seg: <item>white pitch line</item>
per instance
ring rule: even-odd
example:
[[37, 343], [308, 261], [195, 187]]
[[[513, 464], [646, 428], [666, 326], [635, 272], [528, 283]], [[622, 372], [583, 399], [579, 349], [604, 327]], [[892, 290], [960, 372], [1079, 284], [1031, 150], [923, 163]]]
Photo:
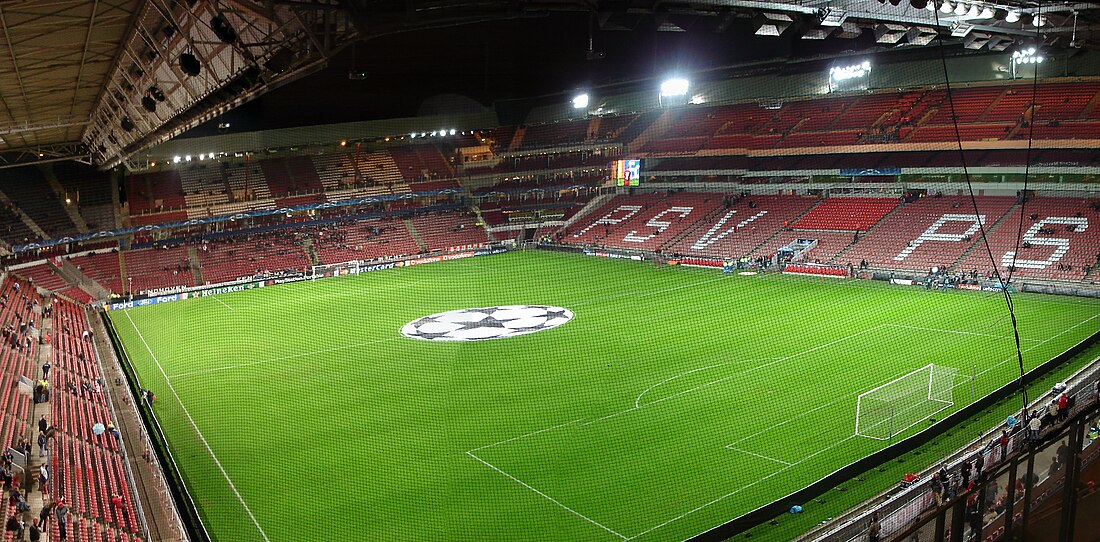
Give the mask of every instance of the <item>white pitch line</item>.
[[468, 451], [466, 454], [483, 464], [539, 495], [577, 516], [598, 527], [618, 537], [623, 540], [629, 540], [627, 537], [582, 514], [564, 504], [550, 496], [524, 482]]
[[755, 359], [734, 361], [716, 364], [704, 367], [693, 369], [673, 376], [665, 379], [647, 388], [636, 397], [635, 404], [635, 408], [640, 407], [640, 399], [648, 392], [668, 382], [696, 372], [728, 365], [735, 364], [746, 363], [765, 360], [773, 360], [777, 358], [759, 358]]
[[[1044, 340], [1021, 351], [1023, 353], [1029, 352], [1066, 333], [1096, 318], [1100, 317], [1100, 313], [1093, 316], [1085, 320], [1067, 328], [1059, 333], [1052, 336]], [[1016, 360], [1017, 356], [1010, 356], [976, 374], [980, 376], [988, 372], [997, 368], [1009, 361]]]
[[626, 540], [630, 540], [634, 539], [679, 520], [698, 511], [703, 509], [765, 481], [777, 475], [850, 440], [856, 437], [852, 435], [841, 440], [806, 457], [796, 462], [782, 468], [749, 484], [725, 494], [678, 516], [632, 536]]
[[583, 420], [585, 418], [580, 418], [575, 420], [550, 427], [545, 428], [514, 437], [510, 438], [469, 450], [469, 452], [474, 452], [493, 447], [498, 445], [532, 436], [536, 434], [542, 433], [573, 424]]
[[[920, 327], [898, 324], [885, 324], [885, 326], [915, 330], [937, 332], [953, 334], [988, 337], [1002, 339], [1014, 339], [1013, 336], [996, 335], [974, 332]], [[1036, 339], [1022, 338], [1021, 336], [1020, 341], [1042, 342], [1042, 339]]]
[[727, 446], [729, 449], [746, 454], [767, 460], [783, 464], [788, 466], [792, 466], [792, 463], [773, 458], [759, 454], [749, 451], [737, 448], [730, 448]]
[[237, 312], [235, 311], [237, 310], [230, 306], [220, 299], [215, 295], [216, 296], [211, 296], [213, 299], [225, 307], [232, 311]]
[[181, 409], [217, 466], [219, 470], [265, 541], [270, 542], [268, 537], [224, 468], [190, 414], [172, 385], [169, 378], [134, 321], [127, 310], [124, 312], [164, 378], [167, 386], [179, 404]]
[[795, 354], [779, 358], [772, 358], [774, 361], [750, 368], [732, 375], [691, 388], [662, 398], [601, 417], [582, 424], [589, 425], [595, 423], [655, 404], [732, 379], [748, 373], [775, 365], [796, 357], [804, 355], [877, 329], [885, 324], [880, 324], [855, 333]]
[[350, 349], [399, 339], [402, 337], [389, 337], [389, 338], [324, 349], [255, 361], [232, 365], [181, 373], [174, 374], [169, 377], [173, 379], [190, 376], [207, 374], [279, 361], [304, 357]]

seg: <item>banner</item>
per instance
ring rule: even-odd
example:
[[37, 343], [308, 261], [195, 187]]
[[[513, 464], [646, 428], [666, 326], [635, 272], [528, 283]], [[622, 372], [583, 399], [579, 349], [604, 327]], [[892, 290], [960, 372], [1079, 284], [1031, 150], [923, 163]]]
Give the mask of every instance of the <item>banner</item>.
[[842, 168], [840, 171], [840, 176], [852, 176], [856, 177], [863, 176], [886, 176], [901, 175], [901, 168], [853, 169]]
[[[308, 277], [300, 272], [277, 277], [191, 288], [183, 292], [105, 304], [104, 310], [119, 310], [189, 299], [242, 291], [268, 286], [303, 281]], [[408, 266], [456, 260], [474, 257], [500, 254], [510, 251], [503, 246], [476, 250], [387, 262], [359, 267], [359, 273], [385, 270]], [[349, 267], [336, 272], [325, 273], [327, 277], [355, 274]]]

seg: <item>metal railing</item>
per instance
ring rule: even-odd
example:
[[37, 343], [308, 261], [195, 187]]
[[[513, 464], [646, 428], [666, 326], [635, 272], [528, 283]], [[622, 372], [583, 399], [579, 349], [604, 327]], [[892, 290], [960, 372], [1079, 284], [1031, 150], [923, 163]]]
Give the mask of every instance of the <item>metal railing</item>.
[[[1068, 417], [1072, 420], [1043, 427], [1038, 440], [1028, 438], [1023, 415], [1012, 429], [1003, 425], [992, 428], [944, 461], [923, 471], [918, 481], [899, 491], [895, 489], [872, 500], [885, 502], [860, 509], [831, 528], [819, 531], [803, 539], [818, 541], [840, 541], [867, 540], [872, 516], [877, 516], [881, 540], [909, 540], [915, 532], [920, 540], [961, 540], [962, 530], [949, 528], [957, 513], [972, 518], [975, 514], [974, 507], [978, 505], [982, 518], [981, 532], [991, 531], [980, 540], [997, 540], [1011, 529], [1004, 522], [1001, 514], [983, 514], [979, 503], [1003, 501], [1021, 505], [1023, 497], [1015, 494], [1017, 480], [1023, 481], [1027, 488], [1048, 486], [1048, 482], [1059, 482], [1049, 468], [1045, 471], [1034, 469], [1036, 457], [1046, 458], [1053, 442], [1056, 448], [1060, 441], [1075, 431], [1081, 435], [1089, 423], [1095, 423], [1100, 407], [1095, 386], [1100, 377], [1100, 358], [1068, 378], [1066, 393], [1075, 399]], [[978, 481], [974, 488], [963, 484], [962, 464], [973, 464], [978, 454], [982, 455], [985, 467], [980, 475], [973, 467], [968, 481]], [[1087, 464], [1100, 456], [1100, 443], [1074, 452], [1089, 451], [1086, 455], [1070, 454]], [[1051, 398], [1050, 394], [1042, 394], [1027, 409], [1044, 409]], [[948, 480], [938, 480], [943, 486], [938, 492], [930, 480], [937, 470], [948, 473]], [[1006, 488], [1006, 479], [1012, 483], [1012, 493], [1002, 495], [996, 488]], [[978, 532], [977, 521], [965, 524], [968, 531]], [[1060, 476], [1072, 467], [1066, 465], [1053, 473]], [[1039, 499], [1033, 495], [1024, 501], [1035, 505]], [[1027, 514], [1014, 514], [1017, 523]], [[1046, 499], [1052, 495], [1045, 491], [1038, 495]], [[1007, 439], [1000, 438], [1007, 429]], [[966, 511], [968, 503], [973, 510]]]

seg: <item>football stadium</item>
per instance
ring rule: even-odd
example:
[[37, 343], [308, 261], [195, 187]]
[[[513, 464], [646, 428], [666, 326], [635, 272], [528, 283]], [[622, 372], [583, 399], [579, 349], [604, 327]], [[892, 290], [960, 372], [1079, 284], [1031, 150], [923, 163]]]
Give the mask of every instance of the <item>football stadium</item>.
[[4, 541], [95, 542], [484, 541], [1067, 542], [1100, 540], [1100, 43], [1100, 4], [1019, 0], [737, 0], [377, 1], [351, 0], [0, 0], [0, 432]]

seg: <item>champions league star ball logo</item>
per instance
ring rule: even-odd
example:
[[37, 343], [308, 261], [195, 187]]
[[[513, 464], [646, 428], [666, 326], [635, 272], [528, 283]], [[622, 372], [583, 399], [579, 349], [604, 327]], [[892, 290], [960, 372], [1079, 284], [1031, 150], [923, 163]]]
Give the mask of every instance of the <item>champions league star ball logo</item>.
[[404, 336], [419, 340], [442, 341], [475, 341], [499, 339], [529, 334], [557, 327], [571, 320], [574, 315], [570, 310], [559, 307], [536, 305], [513, 305], [455, 310], [422, 317], [403, 326], [401, 332]]

